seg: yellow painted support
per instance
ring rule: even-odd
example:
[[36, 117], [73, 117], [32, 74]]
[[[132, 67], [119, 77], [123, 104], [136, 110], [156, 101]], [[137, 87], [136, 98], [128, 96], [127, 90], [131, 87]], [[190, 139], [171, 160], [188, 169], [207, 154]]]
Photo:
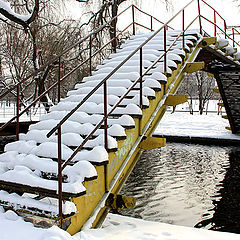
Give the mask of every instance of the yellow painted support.
[[200, 47], [205, 47], [209, 46], [213, 44], [216, 44], [217, 40], [217, 38], [215, 37], [204, 37], [201, 43], [200, 42]]
[[117, 194], [113, 194], [111, 193], [106, 201], [105, 206], [109, 208], [117, 210], [117, 209], [134, 208], [136, 205], [136, 199], [134, 197], [130, 197], [123, 195]]
[[148, 138], [144, 140], [140, 143], [139, 147], [144, 150], [150, 150], [163, 147], [166, 146], [166, 139], [164, 138], [148, 137], [146, 137]]
[[218, 106], [223, 107], [224, 107], [224, 104], [222, 103], [217, 103]]
[[214, 91], [212, 92], [216, 93], [220, 93], [218, 88], [216, 88], [212, 90]]
[[222, 118], [227, 119], [228, 119], [228, 116], [226, 115], [222, 115]]
[[164, 104], [164, 105], [169, 106], [174, 106], [187, 102], [188, 98], [188, 95], [169, 95], [166, 100]]
[[205, 63], [203, 62], [193, 62], [191, 63], [187, 63], [184, 71], [187, 73], [192, 73], [203, 69], [205, 65]]
[[208, 72], [207, 74], [209, 77], [213, 77], [214, 78], [215, 77], [214, 74]]
[[229, 126], [226, 127], [224, 128], [231, 131], [231, 127], [227, 127]]

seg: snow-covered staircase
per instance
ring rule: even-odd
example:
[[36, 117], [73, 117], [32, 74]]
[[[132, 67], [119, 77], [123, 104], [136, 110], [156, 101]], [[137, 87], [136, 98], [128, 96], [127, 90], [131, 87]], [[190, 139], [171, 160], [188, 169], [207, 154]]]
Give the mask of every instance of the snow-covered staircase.
[[[203, 38], [197, 30], [190, 30], [185, 33], [185, 45], [182, 49], [183, 43], [181, 36], [167, 54], [166, 75], [162, 57], [157, 63], [143, 78], [142, 87], [142, 107], [140, 107], [140, 83], [136, 84], [134, 88], [113, 112], [108, 120], [108, 149], [105, 149], [103, 126], [97, 130], [81, 151], [74, 157], [72, 162], [63, 170], [62, 176], [63, 200], [63, 218], [67, 219], [72, 215], [76, 216], [79, 226], [75, 227], [79, 230], [95, 208], [106, 192], [106, 184], [113, 192], [116, 187], [110, 184], [114, 181], [124, 162], [127, 157], [135, 159], [136, 151], [131, 151], [140, 143], [143, 136], [147, 136], [147, 131], [156, 125], [159, 111], [164, 109], [164, 102], [167, 96], [179, 83], [175, 82], [184, 69], [184, 65]], [[69, 91], [66, 98], [61, 100], [58, 104], [52, 107], [50, 113], [43, 116], [40, 122], [31, 125], [27, 134], [20, 134], [20, 140], [6, 145], [4, 153], [0, 155], [0, 202], [3, 206], [12, 208], [17, 211], [31, 213], [41, 216], [46, 216], [57, 220], [58, 212], [57, 200], [58, 196], [58, 143], [57, 132], [47, 139], [47, 134], [72, 109], [105, 77], [153, 33], [146, 33], [133, 36], [114, 53], [109, 56], [89, 77], [85, 77], [82, 82], [76, 85], [74, 90]], [[104, 107], [103, 87], [100, 87], [62, 126], [61, 130], [62, 148], [62, 162], [66, 161], [85, 138], [95, 127], [103, 117]], [[112, 108], [128, 90], [135, 81], [139, 79], [140, 62], [138, 62], [141, 54], [137, 53], [107, 80], [107, 107], [108, 113]], [[162, 31], [142, 47], [143, 56], [142, 60], [143, 72], [164, 53], [164, 32]], [[181, 32], [169, 30], [167, 34], [167, 46], [170, 46]], [[103, 182], [107, 170], [108, 179]], [[83, 201], [85, 205], [79, 207], [79, 202]], [[86, 219], [79, 220], [81, 213]], [[71, 224], [66, 221], [65, 229]], [[69, 230], [74, 233], [77, 230]]]
[[[71, 233], [77, 232], [85, 225], [96, 226], [106, 208], [105, 203], [110, 193], [117, 194], [139, 157], [144, 146], [143, 142], [150, 137], [165, 111], [168, 100], [176, 91], [184, 77], [184, 73], [199, 70], [200, 64], [193, 64], [204, 47], [209, 45], [215, 52], [219, 51], [219, 45], [225, 41], [218, 41], [215, 46], [201, 35], [198, 30], [186, 30], [183, 39], [181, 31], [174, 30], [162, 31], [157, 33], [153, 32], [134, 35], [127, 40], [116, 53], [111, 54], [89, 77], [85, 77], [81, 83], [76, 84], [75, 88], [67, 93], [67, 97], [51, 108], [50, 113], [43, 116], [39, 122], [31, 125], [27, 134], [19, 134], [20, 140], [6, 145], [4, 151], [0, 156], [0, 204], [5, 207], [14, 209], [24, 216], [31, 214], [51, 219], [55, 221], [59, 221], [59, 183], [58, 179], [59, 163], [58, 130], [48, 138], [48, 133], [81, 102], [87, 97], [104, 78], [108, 78], [106, 82], [107, 88], [101, 86], [61, 125], [61, 160], [64, 165], [79, 146], [101, 121], [100, 128], [95, 131], [83, 147], [72, 159], [62, 172], [62, 201], [63, 227]], [[107, 136], [105, 136], [104, 122], [102, 120], [107, 110], [108, 114], [120, 100], [122, 100], [107, 119]], [[238, 61], [236, 52], [231, 53], [232, 61]], [[229, 48], [221, 55], [229, 54], [233, 50]], [[104, 99], [104, 93], [107, 89], [107, 97]], [[198, 60], [202, 62], [201, 56]], [[117, 68], [116, 72], [110, 74]], [[131, 58], [125, 61], [128, 56]]]

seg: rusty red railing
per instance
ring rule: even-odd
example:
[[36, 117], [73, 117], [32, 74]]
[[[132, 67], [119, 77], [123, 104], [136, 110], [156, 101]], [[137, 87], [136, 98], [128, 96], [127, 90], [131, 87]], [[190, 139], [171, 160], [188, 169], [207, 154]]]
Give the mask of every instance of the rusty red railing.
[[[146, 13], [133, 5], [129, 7], [107, 23], [69, 48], [42, 67], [38, 71], [33, 73], [0, 96], [0, 99], [13, 90], [17, 88], [18, 97], [17, 102], [18, 110], [16, 116], [6, 123], [0, 128], [0, 131], [16, 119], [16, 124], [17, 128], [16, 133], [18, 137], [19, 131], [19, 118], [37, 102], [45, 95], [55, 87], [58, 86], [58, 101], [60, 101], [60, 91], [61, 83], [70, 76], [83, 65], [89, 63], [90, 75], [92, 71], [92, 58], [98, 54], [113, 42], [115, 42], [118, 37], [131, 28], [133, 36], [137, 31], [137, 27], [144, 28], [150, 31], [153, 31], [153, 21], [156, 21], [161, 24], [161, 27], [154, 31], [152, 35], [130, 54], [116, 67], [84, 97], [84, 99], [61, 120], [59, 122], [47, 135], [48, 138], [57, 131], [58, 139], [58, 193], [60, 226], [62, 223], [62, 193], [62, 171], [73, 159], [79, 151], [83, 148], [86, 143], [101, 126], [104, 125], [104, 134], [105, 148], [108, 149], [108, 140], [107, 136], [108, 118], [135, 86], [139, 83], [140, 87], [139, 91], [140, 97], [139, 105], [142, 107], [143, 103], [142, 81], [144, 76], [163, 58], [164, 64], [164, 72], [167, 73], [167, 54], [175, 43], [182, 37], [182, 47], [185, 48], [185, 32], [194, 24], [198, 21], [199, 29], [202, 34], [208, 35], [207, 30], [203, 28], [203, 22], [205, 21], [213, 25], [214, 36], [218, 36], [219, 33], [224, 35], [224, 37], [233, 41], [233, 45], [240, 45], [235, 40], [235, 34], [239, 32], [234, 29], [231, 34], [227, 34], [227, 27], [226, 22], [216, 10], [203, 0], [192, 0], [165, 24], [154, 17]], [[65, 122], [103, 85], [104, 105], [104, 110], [102, 119], [75, 150], [68, 160], [62, 163], [62, 152], [61, 145], [62, 141], [61, 136], [61, 128], [64, 122]], [[111, 109], [108, 113], [107, 109], [107, 87], [108, 79], [122, 67], [135, 53], [139, 53], [139, 77], [119, 100]], [[27, 108], [20, 112], [19, 107], [19, 91], [22, 83], [35, 76], [46, 67], [56, 61], [58, 61], [58, 80], [42, 94], [31, 104]], [[127, 11], [130, 11], [132, 15], [132, 22], [117, 34], [116, 28], [114, 31], [116, 33], [115, 37], [95, 52], [92, 52], [92, 43], [94, 35], [106, 27]], [[63, 55], [84, 41], [89, 41], [89, 58], [79, 64], [65, 75], [61, 77], [61, 59]], [[161, 31], [163, 31], [164, 50], [161, 56], [146, 69], [143, 69], [143, 47]], [[167, 47], [167, 29], [173, 29], [170, 25], [177, 17], [181, 17], [182, 27], [181, 31], [171, 45]], [[197, 13], [195, 17], [187, 23], [185, 11], [194, 3], [197, 3]], [[149, 17], [150, 17], [150, 26], [144, 26], [136, 21], [136, 11]], [[213, 22], [201, 14], [201, 8], [203, 5], [209, 7], [213, 12]], [[218, 23], [218, 17], [223, 23], [223, 30]], [[105, 180], [105, 190], [108, 191], [107, 180]], [[106, 164], [105, 169], [107, 174], [107, 166]]]

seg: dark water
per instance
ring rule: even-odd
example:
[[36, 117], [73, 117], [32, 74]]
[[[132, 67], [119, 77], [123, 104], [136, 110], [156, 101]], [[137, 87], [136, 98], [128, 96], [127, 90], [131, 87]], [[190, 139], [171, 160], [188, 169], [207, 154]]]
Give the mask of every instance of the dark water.
[[186, 226], [192, 226], [221, 231], [240, 233], [240, 148], [232, 147], [222, 147], [172, 143], [168, 143], [165, 148], [148, 151], [144, 152], [134, 170], [123, 188], [121, 193], [129, 196], [134, 196], [137, 200], [137, 205], [135, 209], [126, 210], [122, 210], [121, 214], [149, 220]]

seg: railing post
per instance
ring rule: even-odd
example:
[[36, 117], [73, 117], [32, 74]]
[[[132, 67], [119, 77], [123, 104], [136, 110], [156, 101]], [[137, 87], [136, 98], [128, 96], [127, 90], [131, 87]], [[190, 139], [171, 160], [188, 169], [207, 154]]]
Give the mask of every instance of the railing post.
[[227, 25], [225, 19], [224, 21], [224, 28], [225, 36], [225, 40], [227, 38], [227, 34], [226, 29], [227, 31]]
[[143, 83], [142, 74], [143, 70], [142, 72], [143, 66], [143, 55], [142, 48], [140, 48], [140, 80], [139, 78], [140, 84], [140, 108], [144, 107], [143, 106]]
[[203, 31], [202, 33], [202, 28], [201, 17], [201, 13], [200, 4], [200, 0], [198, 0], [198, 7], [199, 21], [200, 33], [202, 36]]
[[89, 71], [91, 77], [92, 74], [92, 35], [90, 35], [89, 40]]
[[233, 41], [233, 47], [235, 47], [235, 34], [234, 27], [232, 27], [232, 31]]
[[132, 5], [132, 15], [133, 29], [133, 34], [134, 36], [136, 32], [135, 25], [135, 16], [134, 5]]
[[[164, 75], [167, 76], [167, 28], [168, 27], [164, 26]], [[164, 82], [163, 89], [164, 87], [163, 91], [165, 95], [166, 92], [166, 85]]]
[[216, 37], [217, 33], [216, 19], [216, 12], [214, 9], [214, 37]]
[[[140, 53], [140, 62], [139, 66], [140, 64], [139, 74], [140, 76], [139, 81], [140, 99], [140, 107], [142, 110], [143, 106], [143, 51], [142, 47], [139, 49]], [[142, 133], [142, 121], [143, 120], [139, 119], [139, 134], [141, 137]]]
[[113, 28], [114, 26], [113, 32], [114, 30], [114, 34], [113, 47], [113, 52], [116, 53], [117, 45], [116, 29], [116, 22], [117, 24], [116, 20], [116, 18], [113, 23], [114, 23], [114, 24]]
[[182, 35], [183, 33], [182, 38], [182, 47], [184, 51], [185, 48], [185, 35], [184, 37], [185, 33], [185, 12], [183, 9], [182, 14], [182, 33], [183, 31]]
[[58, 102], [60, 102], [61, 96], [61, 57], [59, 57], [58, 66]]
[[164, 74], [167, 75], [167, 37], [166, 26], [164, 26]]
[[151, 15], [151, 26], [150, 27], [152, 32], [153, 30], [153, 17]]
[[[108, 128], [107, 113], [108, 115], [107, 110], [107, 81], [105, 81], [104, 84], [104, 114], [104, 119], [105, 117], [104, 124], [104, 142], [106, 151], [108, 151], [108, 132], [107, 130]], [[106, 163], [104, 166], [105, 186], [105, 192], [108, 192], [109, 188], [108, 190], [108, 166]]]
[[16, 113], [17, 117], [16, 118], [16, 139], [19, 140], [20, 124], [20, 118], [19, 120], [20, 116], [19, 118], [20, 108], [20, 86], [18, 83], [17, 88], [17, 98]]
[[61, 139], [61, 126], [59, 126], [58, 131], [58, 196], [59, 212], [60, 226], [62, 229], [63, 219], [62, 202], [63, 198], [62, 197], [62, 156]]

